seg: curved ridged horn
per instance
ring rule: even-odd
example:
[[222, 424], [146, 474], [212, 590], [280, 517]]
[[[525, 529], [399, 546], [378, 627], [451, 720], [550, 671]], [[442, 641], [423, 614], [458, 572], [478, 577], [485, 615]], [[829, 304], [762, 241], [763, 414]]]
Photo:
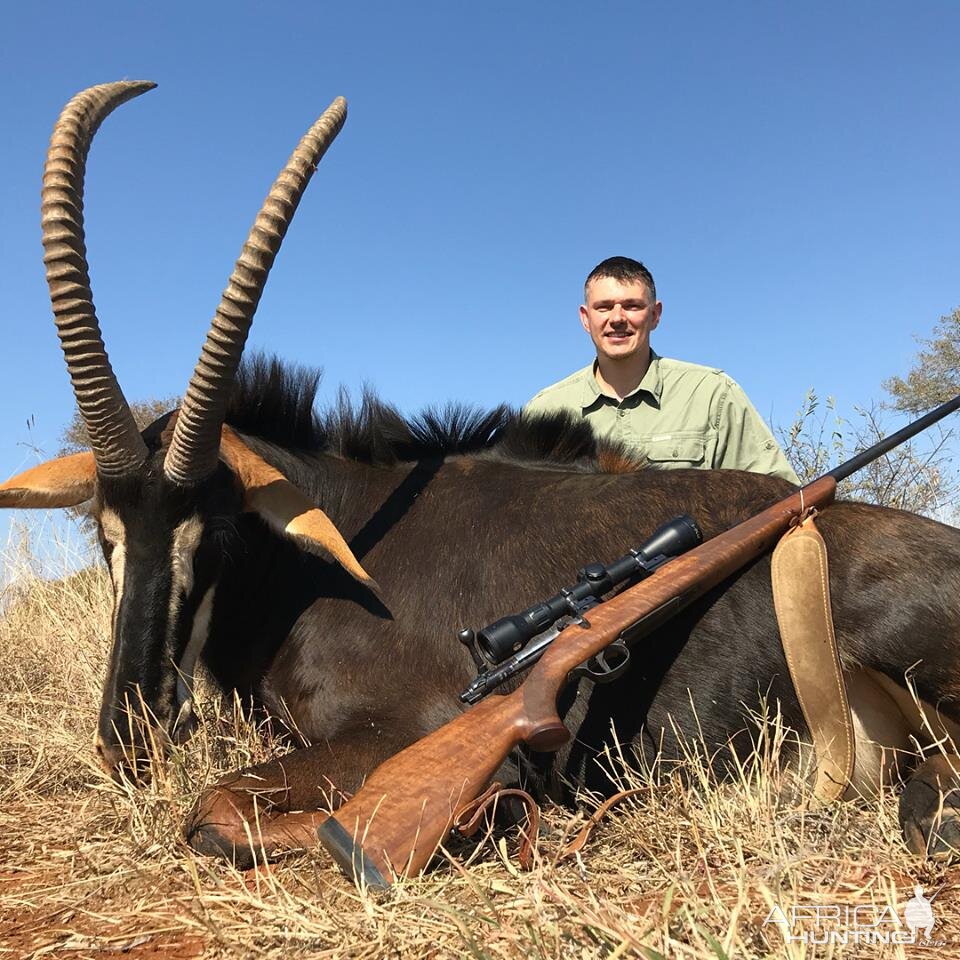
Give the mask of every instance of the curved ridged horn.
[[92, 298], [86, 254], [83, 220], [83, 190], [86, 160], [92, 138], [102, 122], [118, 105], [155, 87], [150, 81], [112, 83], [91, 87], [75, 96], [62, 111], [52, 134], [43, 176], [41, 218], [46, 274], [55, 321], [77, 402], [100, 474], [120, 477], [141, 464], [148, 452], [114, 374], [106, 352]]
[[164, 471], [169, 479], [182, 484], [194, 483], [211, 474], [217, 465], [224, 413], [245, 342], [270, 269], [303, 193], [321, 158], [342, 127], [346, 117], [346, 101], [340, 96], [327, 109], [303, 137], [273, 185], [255, 221], [222, 297], [179, 412], [170, 446], [165, 458]]

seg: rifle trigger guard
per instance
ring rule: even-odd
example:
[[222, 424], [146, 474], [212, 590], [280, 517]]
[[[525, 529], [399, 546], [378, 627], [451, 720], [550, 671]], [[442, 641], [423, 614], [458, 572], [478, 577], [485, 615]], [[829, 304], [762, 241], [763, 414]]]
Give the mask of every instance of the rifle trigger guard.
[[574, 679], [583, 678], [599, 684], [610, 683], [623, 675], [629, 665], [630, 659], [630, 652], [626, 645], [618, 639], [606, 647], [589, 660], [574, 669], [569, 676]]

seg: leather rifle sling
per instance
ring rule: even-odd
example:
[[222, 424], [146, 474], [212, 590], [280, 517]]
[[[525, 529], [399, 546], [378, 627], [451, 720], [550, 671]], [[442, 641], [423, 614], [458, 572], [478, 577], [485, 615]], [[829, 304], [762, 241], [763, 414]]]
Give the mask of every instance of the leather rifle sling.
[[855, 738], [846, 690], [838, 653], [832, 618], [826, 545], [813, 520], [816, 511], [812, 511], [799, 520], [779, 541], [772, 556], [772, 580], [774, 603], [783, 646], [789, 670], [816, 754], [815, 796], [825, 802], [840, 799], [848, 787], [855, 763]]

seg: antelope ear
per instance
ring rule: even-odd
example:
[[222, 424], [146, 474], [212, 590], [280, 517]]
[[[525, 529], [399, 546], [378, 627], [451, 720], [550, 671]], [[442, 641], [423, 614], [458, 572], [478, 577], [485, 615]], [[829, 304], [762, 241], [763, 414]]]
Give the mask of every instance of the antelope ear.
[[294, 540], [305, 550], [338, 563], [359, 582], [379, 595], [379, 587], [374, 579], [367, 574], [330, 518], [281, 473], [251, 450], [229, 427], [223, 426], [221, 434], [220, 456], [237, 477], [244, 492], [244, 509], [258, 514], [275, 531]]
[[51, 460], [29, 469], [0, 484], [0, 508], [47, 508], [75, 506], [91, 498], [94, 492], [96, 477], [96, 463], [92, 452], [86, 451]]

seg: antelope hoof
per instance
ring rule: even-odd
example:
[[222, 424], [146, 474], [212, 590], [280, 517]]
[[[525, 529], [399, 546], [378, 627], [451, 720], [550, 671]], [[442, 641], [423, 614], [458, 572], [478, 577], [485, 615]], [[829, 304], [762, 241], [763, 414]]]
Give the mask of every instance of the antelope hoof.
[[899, 816], [904, 839], [910, 851], [919, 856], [940, 859], [953, 858], [960, 853], [960, 756], [938, 756], [926, 761], [917, 768], [901, 795], [899, 803]]
[[216, 857], [227, 861], [240, 870], [252, 869], [256, 864], [256, 858], [251, 847], [251, 836], [255, 830], [252, 824], [248, 835], [245, 819], [238, 813], [236, 801], [226, 794], [230, 792], [214, 787], [204, 792], [185, 826], [185, 838], [193, 850], [200, 855]]
[[238, 845], [215, 826], [211, 824], [201, 824], [187, 833], [187, 840], [193, 850], [200, 855], [215, 857], [225, 860], [241, 871], [251, 869], [257, 864], [248, 841]]

